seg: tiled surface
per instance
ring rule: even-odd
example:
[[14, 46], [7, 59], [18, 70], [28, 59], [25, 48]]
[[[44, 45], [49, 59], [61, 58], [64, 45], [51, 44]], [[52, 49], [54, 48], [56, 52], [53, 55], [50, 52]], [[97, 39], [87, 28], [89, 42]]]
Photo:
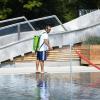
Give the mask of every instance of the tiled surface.
[[62, 73], [56, 74], [47, 74], [49, 73], [41, 74], [36, 74], [16, 75], [0, 75], [0, 100], [100, 100], [100, 73], [98, 72], [93, 72], [91, 73], [73, 73], [72, 76], [72, 81], [70, 81], [70, 74], [60, 74]]

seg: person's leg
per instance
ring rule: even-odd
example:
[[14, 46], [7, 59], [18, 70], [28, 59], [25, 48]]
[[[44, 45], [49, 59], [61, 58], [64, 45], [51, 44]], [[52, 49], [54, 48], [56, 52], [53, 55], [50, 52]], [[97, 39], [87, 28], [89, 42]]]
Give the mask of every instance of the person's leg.
[[40, 51], [39, 54], [39, 63], [41, 68], [41, 72], [44, 73], [44, 62], [46, 59], [46, 51]]
[[41, 73], [44, 73], [44, 61], [41, 60], [40, 63], [41, 69]]
[[36, 72], [39, 72], [39, 60], [36, 60]]
[[36, 66], [36, 72], [40, 72], [39, 71], [40, 59], [41, 56], [39, 51], [37, 51], [37, 55]]

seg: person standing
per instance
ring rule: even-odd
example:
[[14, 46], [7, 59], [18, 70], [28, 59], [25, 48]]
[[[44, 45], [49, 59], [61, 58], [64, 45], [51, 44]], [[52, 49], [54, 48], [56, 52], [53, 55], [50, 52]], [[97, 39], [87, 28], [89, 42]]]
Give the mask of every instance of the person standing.
[[49, 34], [51, 30], [51, 25], [50, 27], [49, 25], [45, 27], [45, 32], [41, 34], [39, 44], [39, 50], [37, 50], [37, 54], [36, 67], [36, 72], [39, 72], [39, 64], [41, 68], [41, 73], [44, 73], [44, 61], [46, 61], [47, 57], [47, 50], [52, 50], [52, 47], [50, 45], [48, 35]]

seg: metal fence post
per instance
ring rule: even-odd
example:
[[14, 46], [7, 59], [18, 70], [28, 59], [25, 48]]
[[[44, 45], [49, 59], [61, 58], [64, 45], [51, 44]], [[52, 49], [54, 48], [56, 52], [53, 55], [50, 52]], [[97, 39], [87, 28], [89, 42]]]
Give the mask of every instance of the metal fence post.
[[70, 44], [70, 100], [72, 100], [72, 44]]
[[20, 24], [17, 25], [18, 29], [18, 40], [20, 40]]

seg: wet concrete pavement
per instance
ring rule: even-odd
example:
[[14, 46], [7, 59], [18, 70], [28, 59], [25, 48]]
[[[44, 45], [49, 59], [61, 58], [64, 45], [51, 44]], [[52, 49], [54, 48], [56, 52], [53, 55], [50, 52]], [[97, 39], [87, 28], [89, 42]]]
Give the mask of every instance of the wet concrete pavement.
[[0, 100], [100, 100], [100, 73], [98, 72], [84, 72], [82, 73], [73, 73], [72, 76], [72, 82], [71, 80], [70, 73], [55, 73], [49, 74], [51, 73], [39, 74], [23, 74], [5, 75], [0, 75]]

